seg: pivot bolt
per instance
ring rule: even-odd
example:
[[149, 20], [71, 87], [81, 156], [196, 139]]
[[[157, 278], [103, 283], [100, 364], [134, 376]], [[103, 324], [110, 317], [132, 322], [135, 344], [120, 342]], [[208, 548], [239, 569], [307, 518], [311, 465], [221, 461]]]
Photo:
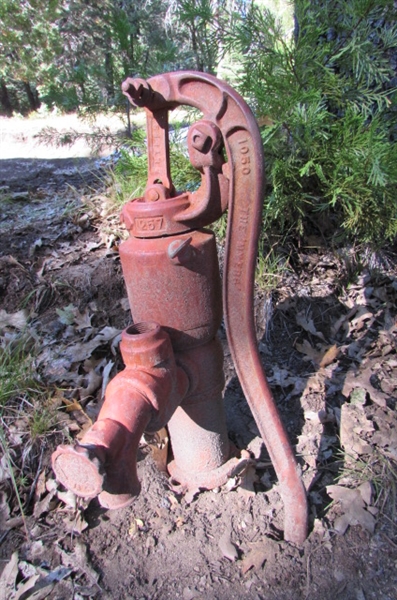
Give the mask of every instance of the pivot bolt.
[[160, 196], [160, 195], [157, 189], [153, 188], [152, 188], [147, 191], [146, 196], [147, 200], [151, 202], [155, 202], [159, 200]]
[[210, 150], [212, 143], [212, 138], [206, 133], [202, 131], [201, 132], [199, 128], [195, 128], [191, 134], [191, 142], [193, 147], [200, 152], [206, 154]]

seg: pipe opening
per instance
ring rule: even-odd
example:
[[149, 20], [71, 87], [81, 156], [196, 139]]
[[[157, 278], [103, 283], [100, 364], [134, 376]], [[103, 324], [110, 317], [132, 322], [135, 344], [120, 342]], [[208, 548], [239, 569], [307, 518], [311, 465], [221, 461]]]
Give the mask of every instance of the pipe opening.
[[132, 336], [144, 334], [154, 332], [159, 329], [159, 324], [152, 322], [142, 322], [130, 325], [125, 331], [126, 334]]

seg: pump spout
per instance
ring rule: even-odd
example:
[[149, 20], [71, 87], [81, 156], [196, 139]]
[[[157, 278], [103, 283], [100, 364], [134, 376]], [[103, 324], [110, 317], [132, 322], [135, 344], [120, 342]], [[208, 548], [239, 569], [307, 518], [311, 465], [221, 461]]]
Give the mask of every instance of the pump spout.
[[75, 446], [59, 446], [52, 456], [52, 465], [58, 480], [77, 495], [86, 498], [98, 497], [102, 506], [111, 509], [122, 508], [130, 504], [140, 491], [140, 485], [137, 475], [136, 459], [139, 442], [144, 431], [157, 431], [166, 424], [185, 396], [189, 385], [188, 378], [183, 369], [176, 365], [173, 351], [168, 334], [157, 323], [137, 323], [123, 332], [120, 347], [126, 368], [108, 384], [104, 404], [95, 423]]

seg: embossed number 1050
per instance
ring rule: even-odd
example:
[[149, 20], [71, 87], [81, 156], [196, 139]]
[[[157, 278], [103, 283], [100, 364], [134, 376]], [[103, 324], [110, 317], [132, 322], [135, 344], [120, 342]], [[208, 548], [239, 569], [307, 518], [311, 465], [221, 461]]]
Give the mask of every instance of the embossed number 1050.
[[249, 165], [250, 163], [249, 150], [248, 141], [249, 140], [246, 139], [239, 141], [241, 157], [241, 164], [243, 165], [242, 172], [245, 176], [246, 175], [250, 174], [251, 170]]

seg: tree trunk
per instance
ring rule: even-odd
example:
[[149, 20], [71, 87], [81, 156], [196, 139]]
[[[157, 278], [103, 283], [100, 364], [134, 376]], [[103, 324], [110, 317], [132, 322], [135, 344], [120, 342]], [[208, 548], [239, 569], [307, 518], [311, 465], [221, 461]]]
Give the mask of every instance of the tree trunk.
[[11, 117], [13, 113], [13, 109], [9, 96], [7, 87], [4, 80], [2, 78], [0, 81], [0, 101], [2, 109], [2, 110], [6, 116]]
[[30, 109], [33, 111], [37, 110], [40, 106], [41, 103], [38, 96], [37, 90], [33, 91], [29, 83], [24, 81], [23, 84], [24, 89], [28, 98]]
[[[111, 52], [105, 52], [105, 61], [106, 83], [107, 101], [111, 100], [115, 97], [114, 76], [113, 61]], [[111, 42], [109, 38], [108, 43], [110, 47]]]
[[128, 99], [126, 99], [126, 104], [127, 124], [127, 136], [130, 140], [132, 137], [132, 130], [131, 126], [130, 109], [131, 111], [130, 103]]
[[196, 31], [194, 23], [191, 23], [190, 26], [191, 38], [193, 54], [194, 54], [196, 65], [196, 70], [202, 72], [204, 72], [204, 65], [200, 55], [196, 33]]

